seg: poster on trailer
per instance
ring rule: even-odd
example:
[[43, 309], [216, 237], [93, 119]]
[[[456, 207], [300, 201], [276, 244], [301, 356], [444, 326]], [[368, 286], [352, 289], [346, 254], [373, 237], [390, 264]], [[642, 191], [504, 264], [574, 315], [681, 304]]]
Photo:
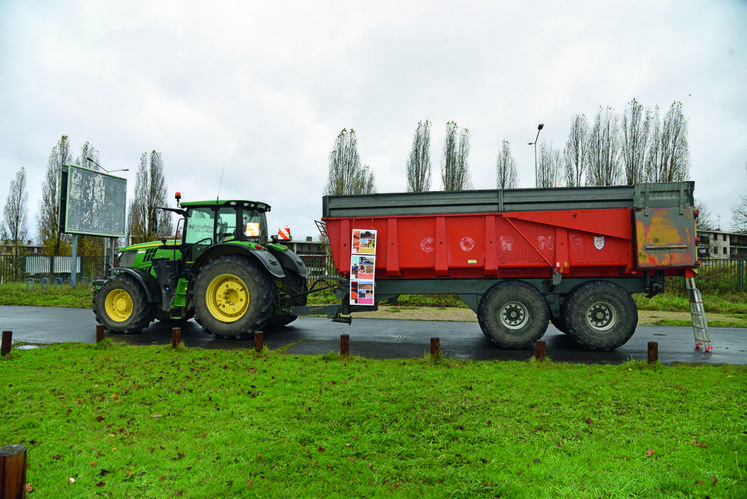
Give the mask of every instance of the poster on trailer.
[[351, 254], [350, 285], [350, 305], [374, 305], [374, 287], [376, 251], [376, 230], [362, 229], [353, 229], [352, 235]]

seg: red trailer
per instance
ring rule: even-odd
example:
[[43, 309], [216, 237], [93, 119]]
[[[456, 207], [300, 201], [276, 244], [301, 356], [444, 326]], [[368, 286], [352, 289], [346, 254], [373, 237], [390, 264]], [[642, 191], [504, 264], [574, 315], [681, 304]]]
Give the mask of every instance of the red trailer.
[[363, 296], [372, 305], [400, 294], [458, 294], [475, 313], [484, 334], [496, 344], [506, 348], [527, 348], [543, 336], [549, 322], [588, 349], [612, 350], [629, 341], [637, 326], [637, 311], [631, 293], [656, 294], [663, 290], [666, 275], [692, 277], [697, 265], [694, 192], [693, 181], [608, 187], [460, 191], [323, 197], [323, 218], [337, 272], [350, 281], [350, 296], [343, 297], [343, 312], [350, 312]]

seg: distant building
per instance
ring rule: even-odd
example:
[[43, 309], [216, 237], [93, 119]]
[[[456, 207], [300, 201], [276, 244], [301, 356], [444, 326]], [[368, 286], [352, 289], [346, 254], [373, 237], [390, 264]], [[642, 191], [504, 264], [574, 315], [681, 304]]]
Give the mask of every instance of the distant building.
[[[38, 255], [42, 254], [44, 248], [43, 245], [37, 245], [33, 244], [33, 242], [29, 240], [26, 244], [20, 244], [18, 247], [18, 251], [21, 256], [32, 255]], [[0, 243], [0, 255], [13, 255], [14, 251], [14, 246], [12, 241], [2, 240]]]
[[306, 240], [278, 241], [283, 245], [287, 246], [298, 255], [303, 260], [307, 267], [311, 277], [319, 277], [327, 275], [334, 272], [331, 267], [331, 258], [328, 250], [329, 246], [327, 242], [323, 241], [313, 241], [311, 237], [307, 237]]
[[742, 260], [747, 260], [747, 234], [730, 232], [701, 230], [697, 233], [700, 239], [698, 246], [699, 258], [704, 259], [719, 259]]

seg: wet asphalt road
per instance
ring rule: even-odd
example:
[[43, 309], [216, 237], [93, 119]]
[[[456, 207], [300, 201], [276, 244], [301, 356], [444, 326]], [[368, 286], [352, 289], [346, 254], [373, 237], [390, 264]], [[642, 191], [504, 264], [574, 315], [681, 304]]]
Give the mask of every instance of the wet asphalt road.
[[[430, 348], [430, 337], [440, 337], [442, 354], [448, 357], [469, 360], [527, 360], [533, 356], [533, 350], [513, 351], [499, 349], [484, 337], [477, 322], [412, 321], [381, 319], [354, 319], [351, 326], [335, 323], [328, 319], [301, 317], [287, 327], [264, 332], [264, 345], [273, 350], [286, 347], [289, 354], [323, 354], [340, 351], [340, 334], [350, 334], [350, 354], [368, 358], [403, 358], [422, 357]], [[660, 361], [666, 365], [674, 362], [747, 365], [747, 328], [710, 328], [714, 348], [710, 354], [694, 350], [692, 327], [639, 326], [632, 339], [614, 352], [592, 352], [580, 348], [565, 335], [550, 326], [543, 339], [547, 342], [547, 355], [557, 362], [616, 364], [631, 360], [647, 360], [647, 342], [657, 341]], [[39, 345], [68, 342], [95, 343], [96, 322], [91, 310], [32, 307], [0, 307], [0, 330], [13, 330], [13, 341]], [[187, 346], [214, 349], [253, 348], [253, 340], [217, 340], [206, 334], [194, 321], [180, 325], [183, 344]], [[171, 342], [172, 325], [154, 322], [139, 335], [106, 334], [112, 341], [136, 345], [167, 344]]]

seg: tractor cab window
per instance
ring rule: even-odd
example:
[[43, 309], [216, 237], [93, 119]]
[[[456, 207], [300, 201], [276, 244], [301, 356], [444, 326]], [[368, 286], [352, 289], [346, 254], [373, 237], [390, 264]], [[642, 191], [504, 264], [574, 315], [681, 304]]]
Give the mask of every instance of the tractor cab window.
[[215, 210], [209, 207], [198, 207], [189, 209], [186, 228], [185, 241], [186, 244], [192, 244], [200, 242], [203, 244], [212, 244]]
[[219, 209], [218, 213], [216, 229], [217, 232], [216, 237], [216, 242], [222, 242], [237, 239], [236, 225], [237, 217], [236, 209], [231, 207], [225, 207]]
[[266, 241], [267, 235], [263, 215], [254, 210], [244, 210], [242, 216], [243, 239], [254, 240], [261, 242]]

